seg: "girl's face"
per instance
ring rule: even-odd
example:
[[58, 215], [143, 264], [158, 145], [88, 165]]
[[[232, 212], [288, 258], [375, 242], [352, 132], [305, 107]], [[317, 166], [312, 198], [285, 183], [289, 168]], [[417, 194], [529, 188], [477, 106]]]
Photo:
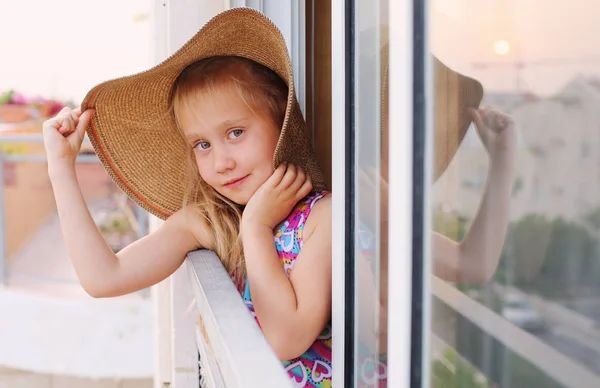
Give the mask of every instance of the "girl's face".
[[273, 173], [273, 157], [281, 129], [275, 127], [270, 120], [256, 113], [247, 105], [233, 85], [226, 85], [209, 94], [196, 93], [187, 97], [183, 104], [176, 107], [175, 114], [187, 140], [194, 149], [196, 161], [201, 178], [221, 194], [238, 204], [245, 205], [257, 190]]

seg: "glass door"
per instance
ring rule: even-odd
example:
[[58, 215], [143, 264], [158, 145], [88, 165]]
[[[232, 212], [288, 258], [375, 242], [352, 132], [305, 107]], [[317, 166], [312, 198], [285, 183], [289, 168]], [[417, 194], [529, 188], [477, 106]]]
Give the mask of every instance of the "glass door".
[[[600, 4], [595, 0], [505, 1], [430, 0], [427, 18], [431, 53], [453, 72], [435, 72], [435, 86], [455, 81], [456, 99], [480, 108], [477, 117], [457, 129], [453, 120], [465, 117], [460, 109], [436, 122], [434, 141], [452, 145], [451, 152], [435, 149], [435, 166], [442, 166], [427, 204], [433, 220], [431, 292], [432, 303], [430, 368], [432, 387], [600, 387], [600, 144], [600, 36], [597, 32], [600, 19]], [[436, 100], [435, 115], [454, 108], [448, 95], [444, 106]]]
[[344, 227], [334, 237], [334, 376], [336, 385], [352, 387], [399, 387], [420, 386], [428, 374], [422, 371], [428, 334], [423, 323], [428, 321], [429, 300], [424, 297], [428, 279], [427, 250], [429, 221], [425, 200], [430, 185], [424, 184], [429, 170], [427, 136], [428, 130], [426, 89], [427, 63], [424, 54], [425, 9], [421, 1], [352, 0], [332, 2], [332, 161], [334, 205], [334, 222]]

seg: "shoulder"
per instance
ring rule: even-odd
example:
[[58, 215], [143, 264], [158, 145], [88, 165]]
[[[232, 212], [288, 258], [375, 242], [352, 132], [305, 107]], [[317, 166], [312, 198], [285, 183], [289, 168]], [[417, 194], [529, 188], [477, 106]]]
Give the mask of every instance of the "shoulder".
[[306, 221], [304, 229], [304, 240], [307, 240], [317, 229], [322, 230], [325, 234], [328, 230], [330, 234], [331, 229], [332, 213], [331, 215], [332, 207], [331, 193], [327, 193], [315, 202], [314, 203]]
[[315, 218], [324, 217], [331, 218], [331, 208], [332, 204], [331, 199], [331, 193], [324, 193], [322, 197], [315, 202], [310, 213], [309, 220], [311, 215], [316, 216]]
[[165, 221], [164, 226], [166, 228], [180, 233], [186, 237], [186, 241], [189, 240], [189, 244], [194, 246], [195, 249], [204, 248], [212, 249], [212, 239], [208, 224], [199, 211], [196, 205], [190, 204], [180, 209], [174, 213]]

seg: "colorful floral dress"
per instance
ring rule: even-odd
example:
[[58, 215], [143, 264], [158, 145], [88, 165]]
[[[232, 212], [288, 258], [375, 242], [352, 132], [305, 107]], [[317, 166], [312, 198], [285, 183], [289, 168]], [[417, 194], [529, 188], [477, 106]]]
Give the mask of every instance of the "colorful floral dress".
[[[297, 387], [305, 387], [330, 388], [332, 372], [331, 363], [331, 324], [327, 325], [310, 348], [301, 356], [283, 363], [288, 374]], [[274, 241], [284, 272], [289, 277], [298, 255], [303, 245], [303, 234], [305, 223], [315, 203], [329, 193], [326, 192], [315, 192], [310, 194], [296, 206], [274, 235]], [[243, 298], [246, 304], [258, 323], [251, 298], [249, 285], [246, 281]]]
[[[283, 364], [294, 385], [299, 388], [303, 387], [332, 388], [332, 350], [331, 323], [326, 326], [312, 346], [301, 356], [292, 360], [284, 361]], [[298, 255], [303, 245], [303, 234], [305, 223], [315, 203], [329, 193], [325, 192], [313, 192], [299, 203], [275, 233], [274, 240], [278, 255], [285, 274], [289, 277]], [[357, 365], [356, 382], [358, 387], [375, 387], [382, 388], [387, 386], [387, 367], [385, 357], [381, 355], [377, 357], [370, 352], [365, 345], [359, 342], [357, 352]], [[364, 225], [360, 225], [358, 242], [361, 253], [371, 259], [375, 256], [374, 241], [374, 236]], [[248, 308], [258, 323], [251, 298], [249, 283], [246, 282], [243, 297]]]

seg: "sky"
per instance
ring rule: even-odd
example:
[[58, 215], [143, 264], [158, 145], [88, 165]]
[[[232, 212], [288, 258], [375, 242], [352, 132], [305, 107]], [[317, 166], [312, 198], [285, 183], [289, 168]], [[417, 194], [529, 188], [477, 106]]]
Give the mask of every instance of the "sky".
[[152, 0], [0, 0], [0, 93], [12, 88], [29, 95], [39, 95], [80, 102], [86, 92], [96, 84], [105, 80], [141, 71], [152, 65], [151, 26], [149, 15]]
[[[521, 90], [543, 95], [554, 94], [571, 79], [579, 74], [600, 76], [600, 34], [598, 30], [600, 23], [600, 2], [596, 0], [430, 0], [429, 29], [431, 51], [446, 64], [456, 70], [481, 80], [486, 90], [506, 91], [515, 90], [517, 72], [514, 65], [516, 60], [522, 60], [525, 66], [521, 72]], [[511, 47], [506, 55], [499, 55], [494, 52], [494, 42], [505, 39]], [[478, 62], [485, 62], [490, 65], [485, 69], [477, 69], [472, 65]]]
[[[600, 76], [600, 33], [596, 32], [600, 21], [600, 0], [430, 0], [429, 15], [430, 50], [451, 68], [480, 80], [487, 91], [514, 91], [518, 73], [520, 81], [520, 90], [544, 95], [554, 93], [577, 74]], [[74, 100], [77, 104], [94, 85], [105, 80], [142, 71], [153, 64], [151, 10], [152, 0], [0, 0], [0, 92], [13, 88], [27, 94]], [[494, 53], [494, 43], [500, 40], [508, 42], [510, 48], [506, 56]], [[515, 71], [514, 62], [518, 59], [524, 61], [525, 67], [519, 72]], [[473, 66], [478, 62], [492, 63], [486, 68], [480, 69]], [[357, 0], [368, 5], [364, 10], [377, 9], [370, 6], [372, 0]]]

